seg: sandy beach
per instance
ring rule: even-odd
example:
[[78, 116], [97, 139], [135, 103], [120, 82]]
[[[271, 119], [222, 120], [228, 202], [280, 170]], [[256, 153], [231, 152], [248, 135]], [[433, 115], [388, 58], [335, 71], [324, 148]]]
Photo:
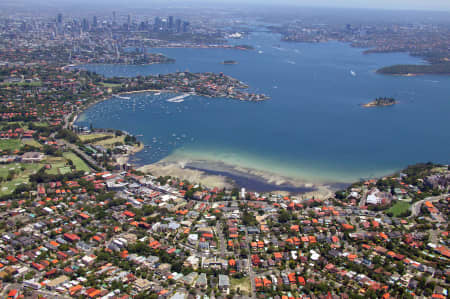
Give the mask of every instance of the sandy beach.
[[[226, 164], [220, 161], [214, 161], [197, 159], [181, 160], [168, 157], [159, 162], [138, 168], [141, 172], [151, 173], [156, 176], [163, 176], [167, 175], [187, 180], [193, 183], [199, 183], [208, 187], [230, 188], [236, 185], [236, 177], [240, 182], [247, 182], [251, 185], [264, 185], [264, 189], [269, 189], [273, 193], [297, 195], [301, 195], [304, 197], [312, 197], [324, 199], [329, 197], [339, 188], [330, 184], [315, 182], [310, 182], [303, 180], [281, 176], [270, 172], [247, 168], [235, 165]], [[244, 183], [241, 187], [249, 187]]]
[[176, 177], [182, 180], [188, 180], [189, 182], [201, 184], [207, 187], [212, 188], [216, 187], [221, 188], [231, 188], [234, 186], [232, 181], [225, 176], [213, 175], [208, 174], [203, 171], [185, 168], [184, 166], [177, 163], [165, 162], [158, 162], [158, 163], [146, 165], [137, 169], [145, 173], [150, 173], [155, 176], [169, 176]]

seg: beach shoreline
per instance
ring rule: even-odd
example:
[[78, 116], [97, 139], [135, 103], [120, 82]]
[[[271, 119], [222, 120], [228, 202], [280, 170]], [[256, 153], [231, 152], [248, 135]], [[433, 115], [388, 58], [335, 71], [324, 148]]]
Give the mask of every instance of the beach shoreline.
[[247, 168], [237, 165], [227, 164], [221, 161], [191, 160], [172, 160], [168, 157], [158, 162], [141, 166], [137, 170], [157, 176], [170, 176], [195, 183], [199, 183], [208, 187], [228, 188], [239, 187], [251, 191], [264, 193], [268, 192], [273, 193], [286, 193], [286, 194], [307, 196], [325, 199], [333, 195], [335, 191], [347, 185], [343, 183], [335, 183], [319, 182], [311, 180], [294, 178], [251, 168]]
[[108, 95], [92, 101], [84, 106], [78, 110], [73, 114], [74, 116], [72, 120], [66, 125], [70, 127], [73, 126], [78, 119], [85, 111], [91, 107], [104, 101], [109, 100], [112, 98], [112, 95]]

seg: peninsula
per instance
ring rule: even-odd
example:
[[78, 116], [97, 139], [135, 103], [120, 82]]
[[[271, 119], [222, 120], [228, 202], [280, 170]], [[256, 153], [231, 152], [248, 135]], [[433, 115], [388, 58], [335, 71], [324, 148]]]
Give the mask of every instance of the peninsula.
[[402, 76], [421, 75], [433, 74], [438, 75], [450, 75], [450, 62], [443, 62], [439, 63], [420, 65], [396, 65], [380, 68], [376, 72], [380, 74], [391, 75], [400, 75]]
[[71, 61], [77, 63], [82, 63], [87, 62], [93, 64], [116, 64], [139, 65], [164, 64], [175, 63], [175, 59], [171, 58], [159, 53], [148, 53], [144, 51], [125, 52], [120, 55], [109, 55], [105, 52], [104, 55], [92, 57], [87, 56], [77, 57], [76, 58]]
[[177, 93], [194, 93], [200, 96], [219, 98], [229, 98], [244, 101], [261, 101], [270, 99], [267, 95], [247, 92], [243, 90], [248, 88], [248, 85], [236, 79], [222, 73], [218, 74], [209, 72], [203, 73], [178, 72], [168, 74], [150, 75], [145, 77], [133, 78], [116, 77], [112, 78], [105, 78], [104, 83], [111, 85], [111, 92], [115, 94], [151, 91], [161, 91]]
[[376, 98], [375, 100], [368, 103], [362, 105], [362, 107], [369, 108], [374, 107], [378, 107], [391, 106], [396, 104], [397, 102], [394, 98], [384, 97], [380, 98]]

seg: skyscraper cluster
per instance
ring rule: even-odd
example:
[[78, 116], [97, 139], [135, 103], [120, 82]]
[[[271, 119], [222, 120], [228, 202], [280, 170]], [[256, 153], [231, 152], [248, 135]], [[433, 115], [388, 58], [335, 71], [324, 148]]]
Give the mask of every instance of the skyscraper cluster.
[[[132, 15], [128, 14], [125, 22], [121, 24], [118, 20], [117, 12], [113, 11], [111, 19], [104, 21], [99, 21], [98, 17], [94, 15], [91, 22], [88, 18], [83, 18], [80, 22], [75, 20], [72, 22], [80, 26], [74, 26], [81, 29], [85, 32], [102, 28], [111, 28], [119, 30], [136, 31], [160, 32], [171, 33], [187, 33], [190, 29], [190, 23], [181, 19], [170, 16], [163, 18], [158, 16], [154, 18], [153, 24], [147, 21], [138, 22], [134, 20]], [[64, 32], [63, 14], [59, 13], [56, 18], [56, 26], [59, 33]]]

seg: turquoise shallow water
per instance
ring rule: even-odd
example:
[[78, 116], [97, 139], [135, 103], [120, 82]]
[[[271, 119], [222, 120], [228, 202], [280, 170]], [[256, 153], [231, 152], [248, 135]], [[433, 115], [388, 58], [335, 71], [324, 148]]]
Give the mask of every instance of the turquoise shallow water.
[[[130, 100], [112, 99], [91, 107], [80, 118], [79, 123], [96, 127], [117, 128], [139, 135], [144, 143], [151, 146], [136, 155], [135, 162], [139, 164], [153, 163], [165, 158], [174, 160], [187, 159], [198, 159], [223, 162], [291, 177], [330, 182], [349, 182], [356, 179], [377, 176], [392, 172], [412, 163], [431, 161], [445, 163], [450, 162], [450, 77], [431, 76], [409, 77], [382, 76], [373, 73], [378, 67], [400, 63], [422, 63], [417, 59], [404, 54], [379, 54], [363, 55], [362, 51], [337, 42], [317, 44], [282, 43], [277, 35], [260, 32], [237, 42], [255, 45], [255, 51], [215, 49], [157, 49], [162, 53], [177, 60], [176, 64], [141, 66], [106, 65], [89, 65], [84, 68], [110, 76], [131, 76], [189, 70], [193, 72], [223, 72], [249, 84], [252, 90], [270, 95], [272, 99], [261, 103], [245, 103], [227, 99], [210, 99], [194, 96], [188, 98], [182, 103], [165, 102], [173, 95], [134, 94]], [[360, 108], [360, 104], [380, 96], [393, 96], [399, 101], [398, 105], [382, 108]], [[230, 59], [238, 61], [238, 65], [222, 65], [221, 61]]]

